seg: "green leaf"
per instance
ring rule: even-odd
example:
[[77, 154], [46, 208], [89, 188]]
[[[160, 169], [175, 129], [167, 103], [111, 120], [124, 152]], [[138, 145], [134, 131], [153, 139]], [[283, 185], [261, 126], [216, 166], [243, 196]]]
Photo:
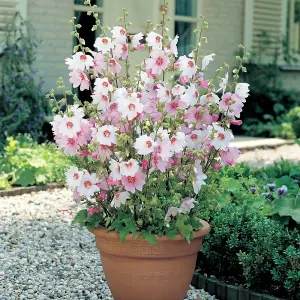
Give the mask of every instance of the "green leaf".
[[149, 232], [145, 230], [142, 230], [142, 232], [141, 236], [145, 238], [145, 240], [146, 240], [151, 244], [157, 244], [157, 239], [155, 235], [153, 235]]
[[193, 234], [193, 229], [191, 225], [186, 225], [185, 222], [185, 218], [187, 218], [183, 215], [178, 215], [176, 221], [176, 226], [180, 234], [189, 242]]
[[129, 230], [125, 228], [123, 229], [119, 232], [121, 242], [124, 243], [126, 239], [127, 234], [128, 236]]
[[176, 235], [174, 231], [167, 231], [166, 234], [168, 238], [172, 239], [176, 239]]
[[300, 140], [299, 139], [295, 139], [295, 143], [299, 145], [300, 147]]
[[15, 183], [24, 187], [31, 185], [32, 185], [35, 183], [35, 179], [36, 169], [34, 168], [28, 168], [24, 169], [21, 169], [16, 172], [16, 176], [17, 180], [16, 179]]
[[88, 216], [87, 211], [87, 209], [85, 209], [80, 211], [76, 214], [76, 215], [72, 222], [72, 224], [74, 224], [78, 223], [82, 226], [86, 225], [85, 224], [85, 220], [86, 220]]

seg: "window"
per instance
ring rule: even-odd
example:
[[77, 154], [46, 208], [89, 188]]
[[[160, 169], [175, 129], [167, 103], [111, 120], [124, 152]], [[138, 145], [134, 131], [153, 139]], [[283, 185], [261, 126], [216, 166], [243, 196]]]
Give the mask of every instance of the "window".
[[174, 36], [178, 34], [180, 37], [178, 44], [178, 51], [179, 55], [186, 55], [190, 53], [192, 49], [190, 45], [195, 44], [195, 34], [193, 34], [193, 31], [197, 26], [199, 22], [198, 14], [199, 10], [198, 4], [200, 0], [175, 0], [175, 9], [174, 22], [175, 20], [174, 29]]

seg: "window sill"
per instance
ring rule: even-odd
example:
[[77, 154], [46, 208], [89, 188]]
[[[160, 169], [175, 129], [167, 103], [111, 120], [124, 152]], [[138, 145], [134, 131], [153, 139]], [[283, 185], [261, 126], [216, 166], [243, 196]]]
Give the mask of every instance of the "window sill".
[[281, 66], [279, 67], [281, 71], [292, 71], [299, 72], [300, 70], [300, 66], [298, 65], [283, 65], [285, 66]]

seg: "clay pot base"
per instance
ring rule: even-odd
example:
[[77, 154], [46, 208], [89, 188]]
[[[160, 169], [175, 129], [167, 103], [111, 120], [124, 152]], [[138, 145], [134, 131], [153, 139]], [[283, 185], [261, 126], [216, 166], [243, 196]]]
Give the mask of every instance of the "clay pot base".
[[143, 239], [139, 240], [130, 234], [127, 237], [124, 243], [120, 242], [119, 235], [115, 232], [105, 232], [105, 228], [99, 228], [91, 231], [96, 237], [96, 245], [100, 252], [104, 272], [111, 292], [115, 300], [183, 300], [189, 287], [193, 275], [197, 254], [200, 250], [202, 245], [202, 237], [210, 231], [210, 227], [207, 222], [201, 221], [203, 226], [200, 230], [194, 233], [195, 237], [189, 245], [180, 235], [176, 235], [176, 240], [170, 239], [166, 237], [157, 238], [158, 244], [152, 245]]

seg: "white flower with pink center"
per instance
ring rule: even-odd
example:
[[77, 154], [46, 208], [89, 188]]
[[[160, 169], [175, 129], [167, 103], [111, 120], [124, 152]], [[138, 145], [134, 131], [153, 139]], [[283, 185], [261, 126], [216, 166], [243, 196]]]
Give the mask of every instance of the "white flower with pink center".
[[101, 38], [99, 37], [95, 40], [94, 46], [96, 49], [104, 54], [108, 52], [114, 48], [114, 46], [110, 38], [106, 37]]
[[81, 119], [74, 117], [69, 117], [65, 115], [62, 119], [58, 127], [58, 132], [62, 135], [66, 136], [70, 138], [74, 137], [80, 130], [80, 125]]
[[99, 127], [100, 126], [96, 126], [95, 128], [92, 128], [92, 133], [93, 141], [96, 141], [103, 145], [111, 146], [115, 144], [116, 144], [116, 133], [118, 130], [119, 129], [112, 125], [106, 125]]
[[82, 175], [80, 183], [77, 189], [78, 192], [80, 196], [84, 196], [89, 199], [93, 196], [94, 196], [95, 193], [100, 191], [100, 189], [97, 185], [97, 184], [99, 181], [96, 174], [94, 173], [90, 174], [86, 172]]
[[135, 143], [134, 146], [137, 151], [138, 154], [142, 155], [146, 155], [152, 153], [157, 145], [151, 137], [146, 135], [143, 135], [137, 138]]
[[238, 148], [234, 147], [229, 147], [224, 150], [226, 151], [222, 151], [220, 154], [222, 162], [231, 166], [232, 166], [239, 156], [240, 154], [240, 150]]
[[141, 45], [141, 42], [140, 42], [143, 38], [144, 37], [143, 33], [139, 33], [135, 34], [132, 38], [132, 41], [131, 42], [134, 49], [139, 49]]
[[172, 40], [170, 44], [167, 48], [166, 52], [168, 53], [166, 54], [172, 54], [176, 57], [178, 56], [178, 52], [177, 45], [179, 38], [179, 37], [177, 34], [173, 40]]
[[105, 111], [107, 111], [109, 107], [109, 97], [107, 95], [99, 93], [100, 94], [94, 94], [91, 96], [93, 100], [93, 102], [92, 103], [97, 105], [97, 108], [100, 112], [100, 110]]
[[170, 139], [171, 147], [171, 151], [173, 151], [175, 153], [181, 153], [183, 151], [186, 146], [187, 142], [186, 141], [186, 135], [182, 132], [177, 132], [175, 136], [174, 136]]
[[171, 143], [169, 139], [163, 139], [156, 144], [158, 144], [157, 149], [157, 155], [164, 161], [168, 161], [173, 155], [172, 151], [171, 150]]
[[124, 191], [125, 192], [119, 192], [115, 194], [113, 199], [110, 205], [112, 206], [110, 207], [119, 208], [123, 203], [123, 205], [126, 204], [127, 200], [130, 198], [130, 194], [128, 192]]
[[121, 66], [115, 59], [111, 58], [110, 60], [109, 58], [108, 65], [108, 72], [112, 74], [113, 75], [118, 74], [120, 73], [122, 68]]
[[205, 129], [203, 130], [194, 130], [190, 135], [186, 136], [187, 142], [187, 147], [190, 149], [199, 149], [203, 143], [204, 143], [207, 138], [209, 134], [209, 132]]
[[223, 94], [224, 94], [227, 87], [228, 82], [229, 78], [229, 76], [228, 71], [225, 75], [225, 77], [221, 79], [219, 86], [220, 88], [217, 92], [221, 91], [221, 89]]
[[118, 43], [115, 45], [115, 49], [113, 51], [113, 55], [115, 59], [120, 59], [125, 60], [128, 56], [128, 45], [125, 43]]
[[193, 182], [193, 188], [195, 193], [198, 194], [200, 191], [202, 186], [206, 184], [205, 181], [205, 180], [207, 177], [203, 172], [201, 163], [198, 159], [195, 163], [194, 170], [196, 176], [194, 181]]
[[103, 54], [99, 52], [92, 52], [93, 56], [94, 56], [93, 65], [95, 75], [97, 75], [97, 73], [100, 73], [104, 71], [102, 70], [106, 70], [107, 66], [106, 61], [105, 63], [105, 58]]
[[205, 70], [209, 64], [210, 62], [214, 60], [214, 56], [217, 54], [213, 53], [209, 55], [203, 57], [202, 62], [202, 70]]
[[120, 165], [120, 163], [112, 159], [109, 163], [110, 163], [109, 168], [111, 172], [110, 175], [111, 178], [116, 181], [121, 180]]
[[130, 192], [133, 193], [137, 190], [142, 191], [144, 186], [146, 177], [144, 173], [142, 171], [138, 171], [134, 176], [122, 176], [122, 178], [121, 180], [125, 190]]
[[181, 98], [181, 100], [185, 102], [188, 105], [195, 105], [197, 102], [199, 97], [199, 93], [195, 86], [195, 84], [191, 83], [186, 90], [184, 95]]
[[127, 118], [130, 121], [137, 117], [137, 116], [143, 112], [143, 105], [138, 98], [136, 93], [134, 93], [127, 97], [128, 98], [119, 99], [118, 104], [119, 102], [118, 108], [119, 112], [121, 112], [123, 118]]
[[175, 65], [179, 67], [180, 71], [182, 72], [181, 75], [183, 76], [187, 76], [188, 78], [192, 78], [195, 74], [197, 70], [197, 68], [195, 62], [193, 58], [189, 58], [184, 55], [185, 56], [180, 56], [178, 60]]
[[172, 94], [175, 96], [180, 96], [184, 94], [185, 90], [186, 90], [184, 86], [180, 85], [175, 85], [172, 89]]
[[120, 174], [123, 176], [135, 176], [139, 169], [139, 165], [138, 161], [134, 159], [130, 159], [129, 161], [124, 161], [120, 163]]
[[160, 84], [156, 87], [158, 87], [157, 92], [157, 96], [159, 97], [159, 101], [163, 102], [167, 102], [171, 101], [171, 93], [169, 89], [167, 88], [166, 88]]
[[96, 78], [95, 83], [94, 91], [95, 93], [107, 95], [108, 93], [113, 91], [113, 87], [111, 83], [109, 82], [108, 78]]
[[73, 190], [80, 185], [81, 179], [83, 175], [83, 171], [79, 171], [77, 167], [71, 166], [67, 171], [65, 174], [66, 175], [67, 185]]
[[231, 142], [234, 137], [231, 130], [229, 129], [226, 130], [222, 127], [218, 125], [214, 125], [208, 127], [209, 132], [213, 134], [213, 138], [211, 140], [211, 145], [217, 150], [221, 149], [224, 150], [228, 147], [229, 143]]
[[205, 106], [205, 105], [209, 106], [213, 104], [219, 104], [220, 99], [217, 95], [213, 93], [209, 93], [209, 94], [204, 95], [200, 97], [200, 105]]
[[242, 98], [246, 99], [249, 95], [249, 84], [245, 83], [238, 83], [235, 90], [235, 94], [239, 95]]
[[147, 41], [148, 46], [152, 48], [152, 50], [161, 50], [162, 48], [162, 41], [163, 37], [159, 34], [155, 32], [151, 32], [147, 35], [146, 39], [146, 43]]
[[78, 69], [82, 71], [84, 71], [85, 69], [89, 70], [88, 69], [93, 66], [93, 58], [89, 55], [86, 54], [82, 52], [77, 52], [71, 57], [73, 58], [67, 58], [65, 61], [68, 66], [69, 70]]
[[76, 88], [80, 86], [80, 91], [87, 90], [89, 89], [89, 80], [87, 76], [84, 72], [79, 69], [74, 69], [73, 71], [69, 73], [70, 77], [69, 81], [72, 83], [73, 87]]
[[195, 207], [195, 204], [196, 202], [194, 198], [187, 197], [187, 198], [182, 199], [182, 201], [180, 207], [181, 213], [185, 214], [189, 214], [191, 210]]
[[164, 50], [152, 50], [150, 54], [150, 58], [146, 59], [146, 70], [149, 71], [151, 70], [152, 73], [156, 75], [158, 75], [162, 73], [168, 66], [169, 62], [169, 59]]
[[122, 27], [118, 26], [114, 26], [112, 30], [111, 29], [112, 35], [112, 36], [116, 41], [117, 42], [125, 43], [127, 39], [127, 35], [126, 30]]

